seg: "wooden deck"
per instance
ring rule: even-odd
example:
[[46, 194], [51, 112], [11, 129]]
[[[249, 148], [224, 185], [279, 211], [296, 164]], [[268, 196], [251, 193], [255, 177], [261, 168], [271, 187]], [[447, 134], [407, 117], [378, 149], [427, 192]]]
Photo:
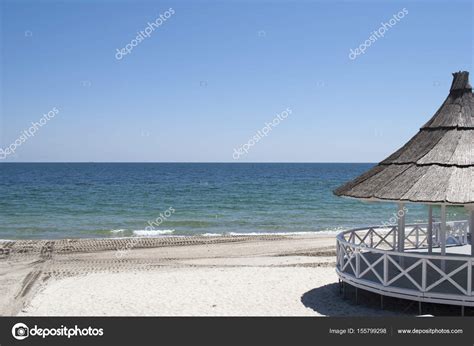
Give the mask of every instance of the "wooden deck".
[[[470, 244], [467, 244], [463, 245], [455, 245], [447, 246], [446, 249], [446, 254], [449, 255], [456, 255], [471, 256], [471, 246]], [[407, 253], [411, 252], [422, 253], [428, 253], [428, 249], [426, 248], [422, 248], [420, 249], [407, 249], [406, 251]], [[432, 253], [436, 254], [440, 254], [442, 249], [438, 247], [434, 247]]]

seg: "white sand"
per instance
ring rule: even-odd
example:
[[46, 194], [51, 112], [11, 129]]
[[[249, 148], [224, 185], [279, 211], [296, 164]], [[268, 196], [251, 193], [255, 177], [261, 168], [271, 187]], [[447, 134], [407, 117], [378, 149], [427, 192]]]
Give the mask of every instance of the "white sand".
[[[134, 249], [121, 259], [117, 259], [115, 251], [91, 251], [65, 253], [58, 251], [46, 259], [32, 262], [30, 274], [23, 280], [21, 291], [19, 295], [16, 286], [8, 285], [16, 303], [0, 305], [1, 314], [75, 316], [269, 316], [360, 316], [392, 314], [381, 310], [355, 305], [352, 299], [343, 300], [339, 293], [335, 271], [334, 237], [300, 236], [273, 240], [253, 239], [236, 242], [205, 244], [191, 240], [193, 245], [186, 244], [143, 249]], [[12, 277], [17, 271], [13, 267], [1, 266], [5, 277]]]
[[320, 314], [301, 304], [301, 296], [323, 282], [330, 283], [337, 281], [333, 268], [268, 268], [248, 267], [246, 268], [189, 268], [174, 270], [163, 270], [147, 273], [139, 272], [108, 274], [91, 274], [83, 277], [63, 279], [48, 285], [46, 289], [34, 298], [24, 314], [33, 315], [140, 315], [164, 316], [177, 315], [181, 316], [226, 315], [241, 316], [316, 315]]

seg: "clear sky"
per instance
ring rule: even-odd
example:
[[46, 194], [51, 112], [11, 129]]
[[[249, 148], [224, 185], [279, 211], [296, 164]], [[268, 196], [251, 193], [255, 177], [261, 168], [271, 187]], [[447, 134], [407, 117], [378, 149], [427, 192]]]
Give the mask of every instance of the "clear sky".
[[[454, 70], [472, 70], [474, 13], [471, 1], [205, 1], [17, 1], [1, 0], [1, 62], [0, 148], [7, 148], [27, 129], [55, 107], [60, 111], [2, 161], [138, 161], [233, 162], [233, 150], [242, 146], [278, 114], [290, 107], [292, 113], [239, 158], [239, 162], [379, 162], [407, 141], [435, 112], [447, 95]], [[173, 8], [173, 14], [120, 60], [116, 59], [117, 50], [124, 47], [169, 8]], [[355, 49], [404, 7], [408, 13], [353, 60], [349, 58], [350, 49]]]

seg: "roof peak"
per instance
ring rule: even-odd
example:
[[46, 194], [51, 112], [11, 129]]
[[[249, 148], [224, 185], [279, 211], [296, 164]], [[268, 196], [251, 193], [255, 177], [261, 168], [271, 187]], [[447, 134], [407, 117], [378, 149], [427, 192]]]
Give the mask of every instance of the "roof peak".
[[365, 199], [372, 199], [392, 201], [406, 201], [424, 203], [431, 203], [465, 205], [474, 205], [474, 96], [467, 71], [460, 71], [453, 74], [453, 80], [449, 95], [436, 113], [421, 130], [403, 147], [366, 173], [340, 187], [333, 192], [337, 195]]
[[453, 73], [453, 81], [450, 90], [450, 94], [455, 93], [463, 93], [464, 91], [468, 91], [472, 92], [472, 88], [470, 84], [469, 83], [469, 72], [467, 71], [461, 71]]
[[433, 129], [450, 128], [474, 129], [474, 96], [471, 85], [469, 83], [469, 72], [465, 71], [461, 71], [453, 73], [453, 79], [449, 94], [444, 102], [435, 114], [421, 129], [431, 128]]

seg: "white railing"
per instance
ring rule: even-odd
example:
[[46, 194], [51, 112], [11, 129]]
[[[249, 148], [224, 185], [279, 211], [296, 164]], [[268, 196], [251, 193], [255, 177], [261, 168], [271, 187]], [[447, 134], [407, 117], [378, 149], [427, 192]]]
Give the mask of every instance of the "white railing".
[[[474, 258], [468, 255], [442, 255], [428, 252], [428, 233], [426, 224], [406, 225], [404, 238], [405, 252], [397, 252], [398, 240], [398, 226], [385, 228], [377, 227], [360, 228], [340, 233], [337, 237], [337, 272], [341, 279], [355, 286], [383, 294], [402, 298], [443, 303], [474, 306], [473, 282], [472, 269]], [[446, 243], [450, 246], [460, 246], [468, 244], [468, 221], [459, 221], [449, 223], [446, 232]], [[438, 247], [440, 242], [439, 223], [434, 223], [432, 243], [434, 248]]]

